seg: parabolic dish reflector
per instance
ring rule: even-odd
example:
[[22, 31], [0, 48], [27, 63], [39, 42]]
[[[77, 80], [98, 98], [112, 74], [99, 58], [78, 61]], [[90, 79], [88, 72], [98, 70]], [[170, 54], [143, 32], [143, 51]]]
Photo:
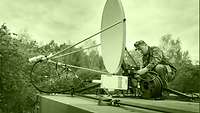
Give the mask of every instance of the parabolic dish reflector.
[[121, 1], [119, 0], [107, 0], [106, 4], [105, 4], [102, 16], [101, 26], [101, 30], [102, 30], [116, 23], [120, 22], [120, 23], [113, 27], [101, 33], [101, 48], [103, 60], [105, 66], [108, 72], [114, 74], [118, 73], [120, 69], [124, 54], [125, 46], [126, 27], [125, 20], [125, 16]]

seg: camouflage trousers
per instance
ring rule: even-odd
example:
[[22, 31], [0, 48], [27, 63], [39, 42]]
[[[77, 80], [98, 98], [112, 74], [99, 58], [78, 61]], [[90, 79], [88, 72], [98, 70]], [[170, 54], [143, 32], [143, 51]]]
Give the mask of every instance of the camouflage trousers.
[[161, 79], [163, 83], [163, 88], [167, 88], [168, 87], [168, 83], [172, 81], [174, 79], [175, 75], [175, 73], [173, 73], [173, 71], [169, 65], [158, 64], [154, 69], [154, 71], [158, 74]]

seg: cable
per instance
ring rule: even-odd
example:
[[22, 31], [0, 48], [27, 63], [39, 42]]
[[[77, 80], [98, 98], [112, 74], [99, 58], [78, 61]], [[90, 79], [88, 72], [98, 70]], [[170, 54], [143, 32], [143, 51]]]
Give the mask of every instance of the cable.
[[[47, 91], [40, 88], [34, 83], [33, 76], [34, 70], [36, 66], [37, 65], [42, 62], [44, 61], [41, 60], [36, 62], [35, 62], [31, 69], [31, 71], [29, 77], [30, 75], [30, 81], [34, 88], [40, 92], [47, 93], [69, 93], [73, 90], [72, 89], [76, 92], [74, 89], [74, 87], [69, 88], [64, 90], [58, 91]], [[75, 87], [81, 87], [77, 89], [77, 91], [86, 85], [83, 84], [84, 81], [79, 78], [80, 77], [77, 78], [77, 74], [76, 76], [75, 72], [68, 68], [68, 71], [72, 72], [74, 76], [80, 81], [80, 84], [77, 86]]]
[[[50, 63], [52, 63], [56, 65], [56, 72], [58, 67], [58, 66], [62, 66], [68, 69], [68, 71], [72, 72], [75, 77], [80, 81], [80, 87], [83, 86], [84, 86], [83, 83], [83, 81], [76, 75], [74, 71], [73, 71], [69, 68], [66, 67], [70, 67], [75, 68], [82, 69], [98, 73], [105, 74], [111, 74], [106, 72], [105, 72], [91, 69], [82, 67], [76, 66], [71, 65], [58, 62], [57, 62], [50, 60], [46, 60]], [[36, 66], [37, 65], [45, 60], [40, 60], [36, 62], [35, 62], [33, 66], [32, 67], [30, 75], [31, 83], [34, 87], [35, 88], [40, 92], [47, 93], [64, 93], [72, 91], [70, 90], [72, 89], [68, 89], [60, 91], [46, 91], [41, 89], [36, 85], [34, 84], [33, 75], [34, 70]]]
[[[160, 78], [157, 73], [152, 71], [148, 71], [145, 75], [143, 79], [141, 79], [141, 83], [143, 95], [141, 95], [145, 98], [148, 98], [160, 96], [161, 95], [162, 87], [162, 82]], [[145, 88], [146, 86], [144, 85], [148, 85], [147, 88]], [[149, 93], [148, 95], [149, 91], [151, 91], [150, 95]]]
[[41, 60], [36, 62], [35, 62], [31, 69], [30, 76], [31, 83], [35, 89], [39, 91], [39, 92], [48, 93], [61, 93], [68, 92], [72, 89], [68, 89], [60, 91], [46, 91], [41, 89], [34, 84], [33, 76], [33, 72], [36, 65], [42, 62]]

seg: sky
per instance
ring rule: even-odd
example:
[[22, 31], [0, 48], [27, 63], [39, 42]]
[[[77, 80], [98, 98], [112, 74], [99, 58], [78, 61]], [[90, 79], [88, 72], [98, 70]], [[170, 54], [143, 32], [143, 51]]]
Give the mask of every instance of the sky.
[[[0, 24], [6, 23], [11, 32], [20, 33], [26, 30], [30, 35], [32, 39], [44, 44], [52, 40], [58, 43], [75, 43], [82, 40], [87, 37], [92, 35], [100, 30], [102, 12], [105, 4], [106, 0], [0, 0]], [[152, 46], [158, 46], [160, 41], [160, 37], [166, 34], [172, 34], [172, 37], [175, 39], [179, 38], [182, 43], [182, 49], [189, 52], [191, 58], [193, 62], [199, 60], [199, 0], [122, 0], [123, 7], [125, 12], [126, 20], [126, 46], [129, 48], [133, 48], [134, 41], [140, 40], [144, 40], [148, 44]], [[97, 40], [101, 37], [97, 36], [96, 38]]]

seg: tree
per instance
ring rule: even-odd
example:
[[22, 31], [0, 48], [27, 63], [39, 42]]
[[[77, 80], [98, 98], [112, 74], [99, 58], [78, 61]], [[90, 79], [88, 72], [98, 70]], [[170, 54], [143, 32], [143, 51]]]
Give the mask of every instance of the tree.
[[[28, 112], [32, 111], [36, 102], [36, 95], [38, 92], [31, 84], [29, 75], [33, 64], [28, 62], [29, 58], [40, 55], [48, 55], [51, 53], [55, 53], [68, 47], [72, 45], [67, 44], [63, 44], [59, 45], [52, 40], [49, 44], [39, 46], [37, 42], [31, 39], [31, 38], [27, 31], [18, 34], [16, 38], [12, 37], [10, 34], [6, 33], [0, 36], [0, 111], [7, 113], [16, 112], [14, 113]], [[32, 77], [35, 79], [41, 88], [46, 88], [44, 89], [55, 91], [55, 89], [61, 89], [61, 90], [69, 88], [72, 84], [76, 84], [81, 82], [76, 80], [69, 80], [74, 77], [73, 71], [83, 80], [98, 78], [100, 74], [79, 69], [72, 68], [68, 67], [72, 70], [70, 74], [66, 69], [64, 73], [61, 73], [64, 69], [59, 67], [56, 70], [56, 65], [51, 64], [42, 62], [37, 71], [37, 76]], [[100, 55], [98, 54], [97, 49], [93, 49], [87, 52], [83, 51], [78, 52], [55, 60], [63, 63], [95, 69], [100, 70], [104, 70], [102, 59]], [[82, 47], [77, 48], [73, 47], [68, 51], [63, 52], [65, 53], [82, 49]]]
[[170, 88], [171, 87], [180, 91], [185, 92], [191, 92], [191, 88], [192, 90], [198, 92], [199, 90], [200, 85], [198, 81], [196, 80], [200, 80], [200, 74], [199, 65], [193, 65], [191, 61], [189, 56], [189, 52], [187, 51], [182, 51], [181, 46], [181, 41], [178, 39], [175, 40], [173, 39], [171, 34], [168, 34], [161, 37], [160, 47], [164, 52], [164, 53], [167, 57], [170, 62], [177, 68], [177, 72], [175, 80], [170, 84]]
[[[30, 87], [28, 75], [29, 73], [29, 65], [27, 62], [27, 56], [26, 51], [22, 52], [22, 46], [26, 45], [19, 40], [11, 37], [11, 35], [4, 35], [0, 37], [0, 43], [1, 59], [0, 69], [1, 67], [0, 76], [0, 89], [1, 87], [0, 92], [0, 108], [2, 111], [7, 113], [14, 112], [18, 113], [30, 111], [31, 107], [32, 109], [32, 104], [29, 104], [34, 103], [34, 99], [32, 98], [35, 91], [32, 87]], [[31, 102], [29, 103], [26, 102]]]

